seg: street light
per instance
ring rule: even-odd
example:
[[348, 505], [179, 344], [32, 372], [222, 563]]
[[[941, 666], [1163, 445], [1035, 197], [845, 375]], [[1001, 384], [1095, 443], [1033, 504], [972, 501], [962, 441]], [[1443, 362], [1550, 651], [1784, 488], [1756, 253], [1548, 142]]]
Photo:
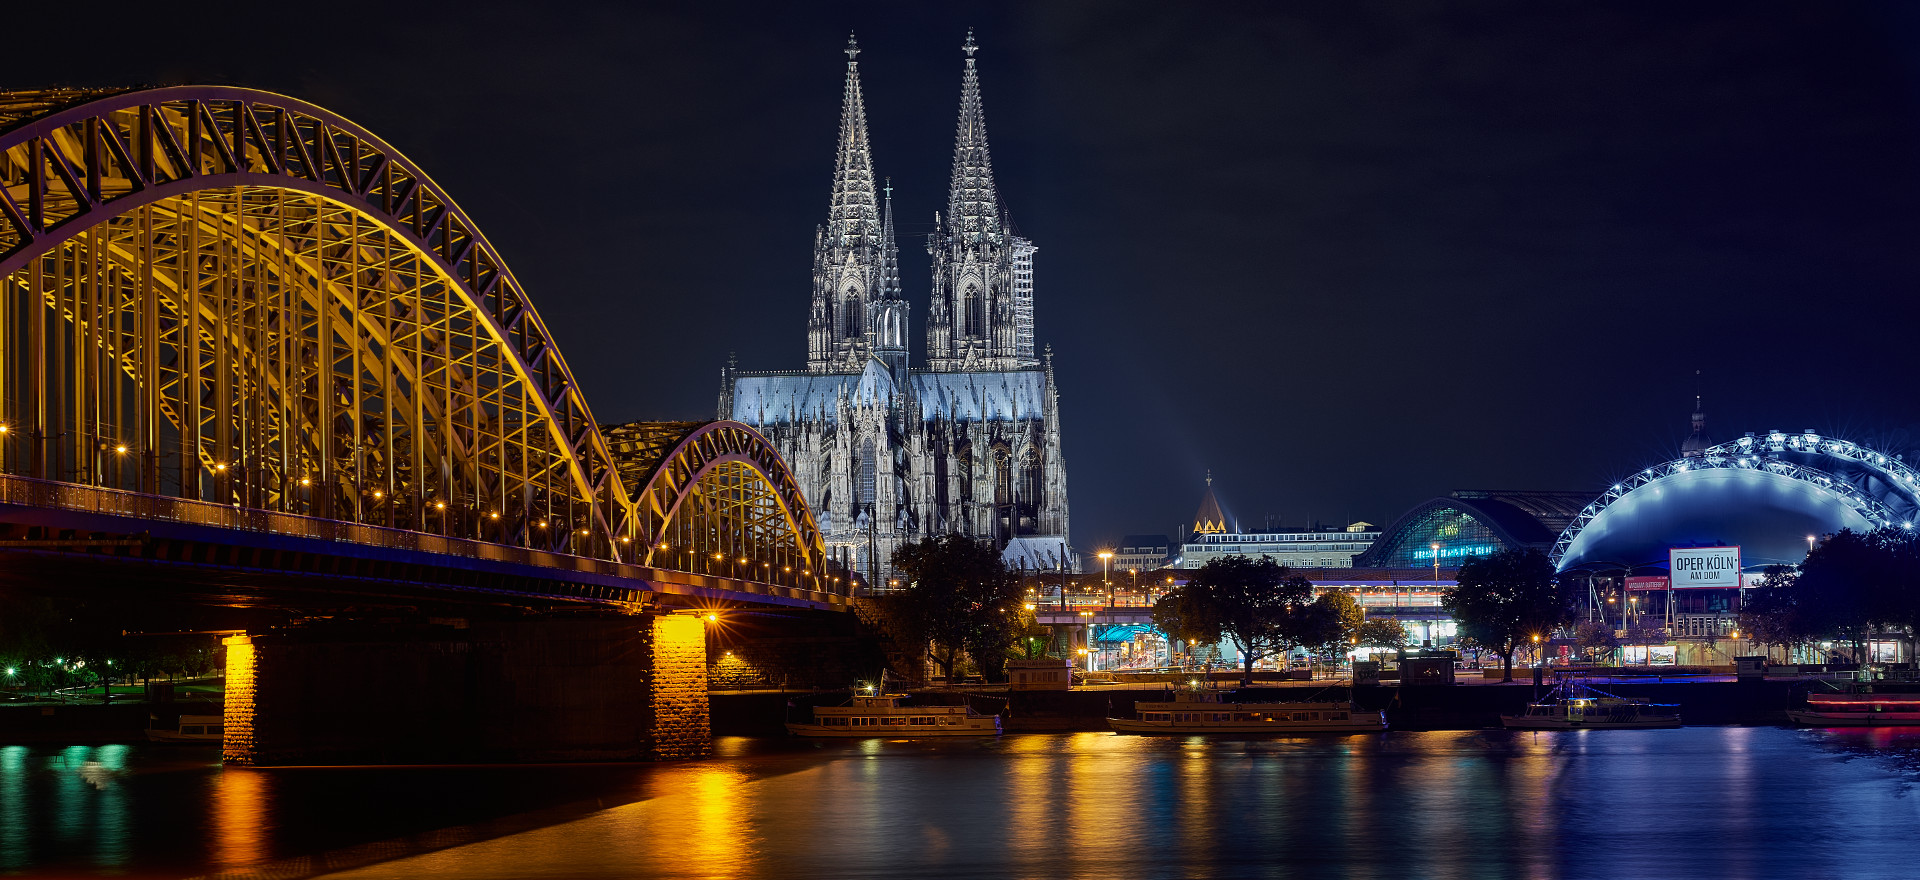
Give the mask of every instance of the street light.
[[1107, 586], [1109, 593], [1109, 607], [1113, 606], [1113, 597], [1112, 588], [1110, 582], [1110, 561], [1114, 554], [1111, 550], [1101, 550], [1096, 555], [1103, 561], [1103, 586]]
[[1434, 580], [1437, 586], [1440, 579], [1439, 575], [1440, 561], [1440, 546], [1437, 542], [1430, 545], [1433, 557]]

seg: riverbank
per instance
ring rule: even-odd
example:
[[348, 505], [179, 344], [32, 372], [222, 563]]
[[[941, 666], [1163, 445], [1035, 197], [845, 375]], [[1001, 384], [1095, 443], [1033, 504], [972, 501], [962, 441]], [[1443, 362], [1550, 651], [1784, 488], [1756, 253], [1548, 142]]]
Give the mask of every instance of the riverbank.
[[[1164, 700], [1162, 689], [1114, 688], [1009, 692], [983, 689], [917, 692], [914, 699], [936, 704], [968, 703], [985, 714], [1007, 709], [1004, 727], [1010, 733], [1106, 731], [1108, 717], [1132, 717], [1137, 702]], [[1530, 682], [1444, 686], [1361, 686], [1353, 696], [1361, 708], [1385, 711], [1392, 730], [1473, 730], [1499, 727], [1499, 715], [1519, 713], [1538, 693]], [[1786, 724], [1785, 711], [1812, 682], [1797, 680], [1736, 681], [1718, 680], [1618, 681], [1600, 686], [1622, 696], [1679, 704], [1687, 725]], [[846, 692], [742, 692], [710, 694], [714, 735], [762, 736], [781, 735], [786, 718], [806, 718], [814, 705], [838, 705], [846, 700]], [[1250, 702], [1266, 701], [1347, 700], [1351, 689], [1343, 683], [1303, 682], [1286, 686], [1259, 686], [1235, 690], [1233, 699]]]
[[[127, 743], [144, 741], [150, 714], [157, 714], [163, 727], [183, 714], [221, 714], [221, 703], [204, 701], [157, 703], [118, 699], [112, 704], [47, 703], [0, 705], [0, 744], [57, 743]], [[1097, 687], [1063, 691], [1010, 692], [982, 688], [917, 692], [914, 699], [936, 704], [968, 703], [985, 714], [1006, 711], [1005, 730], [1010, 733], [1109, 731], [1107, 717], [1132, 717], [1137, 702], [1165, 699], [1163, 689], [1133, 687]], [[1384, 710], [1393, 730], [1469, 730], [1499, 727], [1499, 715], [1519, 712], [1537, 693], [1530, 681], [1447, 686], [1361, 686], [1354, 697], [1361, 708]], [[1783, 724], [1787, 710], [1814, 682], [1803, 680], [1737, 681], [1716, 678], [1701, 680], [1623, 680], [1600, 685], [1619, 695], [1677, 704], [1687, 725]], [[844, 690], [826, 691], [729, 691], [709, 694], [712, 733], [716, 736], [783, 736], [785, 720], [809, 717], [813, 705], [838, 705], [847, 698]], [[1347, 700], [1349, 687], [1339, 682], [1299, 682], [1238, 689], [1234, 699], [1249, 701]]]

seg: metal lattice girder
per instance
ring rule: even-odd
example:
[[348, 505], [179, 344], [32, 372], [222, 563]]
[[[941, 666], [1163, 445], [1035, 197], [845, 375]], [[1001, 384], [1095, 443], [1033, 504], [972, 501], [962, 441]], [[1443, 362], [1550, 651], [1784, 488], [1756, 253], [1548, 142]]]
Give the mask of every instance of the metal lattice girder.
[[0, 422], [8, 426], [0, 467], [60, 479], [615, 556], [636, 533], [633, 503], [613, 474], [611, 456], [568, 369], [523, 291], [476, 227], [423, 171], [377, 137], [323, 108], [271, 93], [228, 87], [175, 87], [116, 93], [0, 93]]
[[788, 467], [773, 446], [755, 429], [735, 421], [704, 422], [646, 422], [604, 427], [622, 484], [637, 504], [636, 521], [647, 542], [644, 552], [635, 554], [642, 564], [750, 577], [771, 582], [787, 582], [813, 589], [833, 590], [820, 531]]
[[[1613, 504], [1645, 486], [1676, 475], [1711, 470], [1761, 471], [1813, 486], [1829, 494], [1871, 524], [1882, 527], [1898, 524], [1911, 529], [1920, 479], [1899, 460], [1849, 442], [1832, 440], [1812, 433], [1789, 435], [1776, 432], [1764, 438], [1748, 438], [1707, 448], [1701, 456], [1681, 458], [1644, 469], [1614, 484], [1586, 506], [1560, 534], [1548, 558], [1558, 567], [1578, 537]], [[1886, 484], [1878, 494], [1866, 490], [1846, 476], [1778, 458], [1782, 452], [1800, 453], [1810, 457], [1827, 456], [1845, 463], [1861, 464], [1878, 473]]]

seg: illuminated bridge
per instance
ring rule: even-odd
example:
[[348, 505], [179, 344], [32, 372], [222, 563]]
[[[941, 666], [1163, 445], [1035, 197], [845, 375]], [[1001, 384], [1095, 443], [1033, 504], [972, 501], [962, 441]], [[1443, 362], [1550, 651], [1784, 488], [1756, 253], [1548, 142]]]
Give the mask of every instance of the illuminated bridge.
[[245, 605], [304, 590], [531, 604], [687, 605], [712, 601], [827, 608], [847, 605], [848, 573], [828, 569], [818, 529], [785, 464], [754, 429], [732, 422], [600, 425], [528, 296], [497, 251], [444, 190], [401, 153], [349, 120], [301, 100], [244, 88], [187, 86], [134, 90], [0, 93], [0, 548], [0, 577], [44, 580], [89, 566], [119, 581], [197, 589], [215, 601]]

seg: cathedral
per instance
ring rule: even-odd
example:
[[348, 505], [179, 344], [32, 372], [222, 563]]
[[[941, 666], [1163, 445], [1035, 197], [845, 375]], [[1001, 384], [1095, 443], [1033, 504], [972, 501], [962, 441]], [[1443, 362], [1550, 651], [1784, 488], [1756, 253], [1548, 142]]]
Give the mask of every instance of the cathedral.
[[956, 533], [995, 541], [1009, 565], [1031, 569], [1075, 568], [1067, 537], [1068, 508], [1057, 394], [1049, 352], [1035, 352], [1032, 242], [1014, 233], [997, 195], [989, 154], [972, 32], [963, 44], [965, 58], [947, 211], [937, 214], [927, 245], [932, 275], [924, 368], [910, 365], [909, 304], [902, 292], [890, 183], [876, 185], [854, 40], [849, 37], [843, 106], [827, 222], [816, 229], [807, 330], [806, 370], [744, 373], [729, 363], [723, 376], [718, 415], [757, 427], [782, 452], [814, 511], [831, 552], [878, 587], [887, 584], [893, 548], [927, 536]]

